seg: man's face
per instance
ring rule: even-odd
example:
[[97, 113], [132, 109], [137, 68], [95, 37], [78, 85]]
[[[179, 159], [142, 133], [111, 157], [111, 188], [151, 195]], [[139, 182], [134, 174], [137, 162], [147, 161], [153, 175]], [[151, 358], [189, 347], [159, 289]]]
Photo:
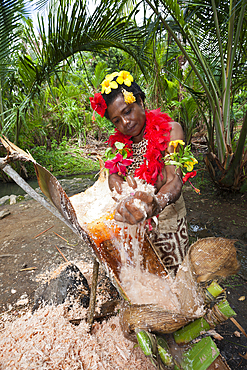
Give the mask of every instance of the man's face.
[[111, 121], [116, 127], [119, 131], [125, 135], [128, 135], [132, 137], [133, 142], [139, 142], [142, 140], [145, 126], [146, 119], [145, 112], [144, 108], [136, 102], [129, 104], [125, 103], [123, 95], [119, 94], [113, 102], [109, 105], [107, 109], [109, 117]]

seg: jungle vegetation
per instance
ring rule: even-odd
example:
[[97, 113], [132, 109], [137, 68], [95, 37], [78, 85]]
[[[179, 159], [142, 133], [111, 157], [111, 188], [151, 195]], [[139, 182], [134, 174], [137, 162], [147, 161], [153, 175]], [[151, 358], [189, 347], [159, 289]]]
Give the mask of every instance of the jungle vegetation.
[[[218, 188], [239, 191], [247, 191], [247, 44], [247, 0], [206, 0], [202, 1], [156, 0], [102, 0], [94, 5], [94, 1], [40, 0], [3, 0], [0, 5], [0, 133], [25, 150], [29, 150], [40, 163], [54, 170], [56, 166], [50, 163], [56, 152], [59, 161], [68, 162], [68, 152], [77, 159], [90, 138], [104, 141], [113, 130], [111, 123], [99, 116], [93, 122], [89, 97], [100, 90], [100, 84], [105, 74], [124, 69], [132, 73], [147, 95], [147, 109], [160, 107], [183, 126], [188, 144], [199, 132], [204, 139], [207, 148], [204, 158], [209, 174]], [[37, 20], [33, 22], [28, 4], [32, 4]], [[73, 159], [70, 167], [75, 169], [78, 161]], [[80, 164], [80, 171], [86, 166], [85, 161]], [[90, 170], [95, 170], [97, 166], [94, 161]]]

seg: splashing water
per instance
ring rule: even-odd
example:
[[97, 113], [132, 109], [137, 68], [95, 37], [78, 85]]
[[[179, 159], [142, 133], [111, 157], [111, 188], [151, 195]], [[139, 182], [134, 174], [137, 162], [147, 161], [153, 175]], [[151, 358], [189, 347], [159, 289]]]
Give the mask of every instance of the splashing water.
[[[118, 223], [121, 229], [120, 233], [122, 241], [121, 256], [121, 262], [122, 264], [120, 278], [122, 285], [131, 301], [132, 304], [154, 304], [160, 307], [177, 312], [180, 310], [180, 304], [177, 296], [174, 282], [172, 278], [168, 275], [162, 278], [143, 269], [142, 258], [140, 247], [144, 243], [146, 223], [145, 221], [135, 225], [129, 225], [125, 223]], [[149, 185], [145, 189], [145, 184], [137, 182], [138, 187], [134, 190], [137, 191], [142, 190], [154, 194], [154, 188]], [[126, 259], [127, 252], [131, 248], [133, 259], [130, 261]], [[127, 196], [130, 190], [125, 186], [122, 197]], [[141, 209], [145, 206], [141, 200], [138, 205]], [[133, 192], [132, 187], [131, 190]]]

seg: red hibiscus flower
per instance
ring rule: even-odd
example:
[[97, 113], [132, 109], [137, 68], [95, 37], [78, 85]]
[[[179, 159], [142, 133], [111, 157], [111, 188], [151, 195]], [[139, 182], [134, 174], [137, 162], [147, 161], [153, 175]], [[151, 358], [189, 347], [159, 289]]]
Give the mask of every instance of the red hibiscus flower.
[[105, 112], [107, 108], [105, 101], [102, 96], [101, 93], [95, 93], [94, 97], [90, 97], [89, 99], [90, 99], [92, 109], [98, 113], [101, 117], [104, 117]]
[[193, 170], [195, 171], [189, 172], [183, 177], [183, 184], [190, 178], [192, 178], [196, 176], [197, 172], [198, 171]]
[[126, 166], [130, 165], [133, 161], [132, 159], [123, 159], [123, 157], [119, 152], [113, 160], [107, 160], [105, 163], [105, 168], [109, 169], [110, 173], [110, 174], [117, 173], [122, 175], [125, 176], [127, 172]]

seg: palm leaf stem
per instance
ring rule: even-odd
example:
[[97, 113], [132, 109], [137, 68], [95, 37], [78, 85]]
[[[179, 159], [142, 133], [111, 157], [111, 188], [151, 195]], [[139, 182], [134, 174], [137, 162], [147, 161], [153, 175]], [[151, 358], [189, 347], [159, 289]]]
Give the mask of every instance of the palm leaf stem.
[[[192, 38], [190, 43], [194, 45], [194, 50], [196, 53], [198, 60], [207, 76], [208, 81], [211, 87], [212, 95], [210, 93], [210, 97], [208, 97], [209, 103], [214, 116], [214, 120], [215, 124], [217, 140], [218, 144], [220, 144], [218, 150], [220, 159], [223, 161], [224, 156], [227, 151], [227, 147], [224, 138], [224, 128], [223, 123], [221, 117], [222, 117], [220, 104], [219, 101], [219, 97], [217, 94], [217, 87], [218, 85], [213, 75], [211, 70], [208, 65], [200, 50], [196, 40], [192, 41]], [[219, 94], [219, 87], [218, 92]]]
[[[230, 144], [231, 140], [230, 135], [230, 101], [231, 87], [233, 71], [233, 66], [237, 50], [237, 47], [239, 40], [242, 27], [245, 10], [247, 1], [246, 0], [242, 0], [241, 10], [238, 19], [237, 27], [236, 31], [233, 46], [231, 47], [231, 51], [232, 52], [228, 51], [228, 57], [229, 59], [228, 64], [229, 66], [227, 70], [227, 82], [225, 94], [223, 109], [223, 121], [225, 124], [225, 128], [227, 133], [227, 137], [226, 139], [228, 144]], [[228, 38], [229, 43], [230, 43], [233, 36], [234, 35], [230, 35], [230, 39]], [[232, 24], [231, 31], [233, 34], [233, 26]], [[230, 24], [233, 20], [231, 16], [230, 20]]]
[[[222, 120], [222, 108], [220, 107], [219, 98], [217, 95], [216, 88], [215, 90], [214, 85], [213, 83], [211, 84], [212, 88], [212, 92], [213, 96], [212, 99], [207, 99], [209, 100], [209, 104], [213, 115], [213, 125], [215, 126], [217, 142], [218, 146], [218, 155], [221, 161], [222, 162], [223, 162], [225, 155], [226, 152], [228, 151], [224, 136], [224, 128]], [[201, 63], [204, 64], [205, 60], [202, 55]]]
[[235, 153], [225, 177], [223, 178], [222, 183], [228, 187], [234, 185], [234, 178], [235, 180], [240, 174], [241, 168], [241, 164], [243, 157], [243, 153], [245, 144], [245, 140], [247, 135], [247, 112], [246, 112], [242, 127], [241, 129], [239, 138], [237, 146]]
[[[223, 117], [224, 127], [226, 130], [226, 141], [229, 145], [230, 141], [230, 132], [229, 128], [230, 118], [230, 89], [231, 83], [230, 84], [227, 82], [231, 82], [230, 72], [230, 61], [232, 52], [233, 34], [234, 30], [235, 10], [235, 6], [233, 11], [233, 4], [232, 0], [231, 0], [229, 6], [229, 12], [228, 35], [227, 55], [226, 66], [226, 72], [222, 71], [222, 77], [224, 72], [224, 80], [226, 80], [226, 84], [223, 87], [222, 105], [223, 107]], [[229, 161], [229, 157], [228, 156], [227, 161], [228, 162]]]
[[[197, 42], [196, 39], [193, 34], [188, 28], [186, 30], [183, 25], [184, 23], [185, 22], [181, 22], [181, 14], [178, 20], [175, 18], [178, 11], [176, 13], [172, 12], [172, 15], [178, 26], [183, 37], [187, 40], [196, 56], [197, 60], [200, 64], [208, 80], [209, 85], [213, 91], [216, 89], [219, 95], [215, 94], [214, 105], [218, 100], [218, 96], [221, 96], [221, 92], [219, 87], [211, 70], [208, 66], [208, 64], [202, 54], [199, 47]], [[169, 8], [165, 2], [161, 0], [162, 3], [166, 9], [167, 9], [170, 13], [172, 9]], [[204, 88], [205, 90], [205, 86], [203, 86]], [[213, 81], [214, 85], [212, 83]]]
[[218, 43], [220, 54], [221, 65], [222, 83], [223, 91], [225, 90], [226, 86], [226, 72], [224, 66], [224, 52], [222, 47], [221, 36], [220, 31], [218, 18], [217, 11], [216, 7], [215, 0], [211, 0], [212, 8], [213, 10], [214, 22], [216, 33]]
[[0, 75], [0, 132], [2, 131], [4, 118], [3, 102], [2, 99], [2, 80]]
[[198, 62], [199, 62], [207, 78], [209, 85], [211, 88], [214, 94], [214, 98], [213, 102], [218, 101], [218, 96], [220, 96], [221, 92], [217, 82], [216, 81], [215, 77], [213, 74], [211, 69], [208, 64], [199, 47], [196, 39], [193, 34], [192, 35], [189, 29], [186, 34], [187, 34], [186, 38], [190, 45], [193, 51], [194, 52]]
[[173, 38], [182, 52], [184, 56], [185, 56], [199, 80], [203, 87], [205, 92], [208, 97], [211, 97], [210, 90], [209, 92], [208, 88], [200, 74], [193, 61], [185, 49], [173, 30], [172, 29], [161, 15], [158, 10], [154, 7], [150, 0], [145, 0], [150, 7], [151, 7], [154, 12], [160, 19], [165, 28], [170, 34]]
[[219, 149], [218, 147], [220, 161], [223, 161], [225, 153], [227, 149], [226, 145], [222, 131], [221, 110], [219, 104], [219, 100], [207, 69], [205, 65], [205, 61], [203, 57], [200, 58], [198, 54], [198, 50], [195, 46], [191, 39], [187, 37], [187, 38], [196, 54], [198, 55], [198, 61], [201, 65], [204, 71], [208, 78], [208, 81], [211, 86], [214, 93], [214, 98], [211, 94], [206, 83], [203, 79], [198, 69], [178, 38], [175, 33], [160, 14], [159, 12], [151, 2], [150, 0], [145, 0], [157, 16], [159, 16], [161, 21], [165, 28], [171, 35], [184, 55], [188, 61], [191, 67], [198, 78], [207, 96], [212, 112], [214, 112], [216, 132], [217, 136], [219, 139]]

